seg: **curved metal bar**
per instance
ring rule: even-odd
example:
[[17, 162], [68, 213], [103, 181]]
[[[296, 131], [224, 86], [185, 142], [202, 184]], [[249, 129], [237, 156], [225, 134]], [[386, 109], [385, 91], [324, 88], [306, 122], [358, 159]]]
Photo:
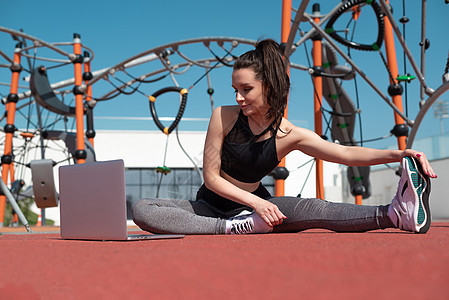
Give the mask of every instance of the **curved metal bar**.
[[306, 66], [302, 65], [299, 65], [294, 63], [290, 63], [290, 67], [296, 69], [302, 70], [304, 71], [308, 71], [310, 68]]
[[13, 61], [10, 57], [0, 50], [0, 56], [4, 57], [9, 63], [13, 64]]
[[[111, 70], [118, 70], [121, 68], [126, 68], [135, 66], [135, 65], [150, 61], [159, 58], [155, 53], [159, 53], [175, 45], [183, 45], [209, 41], [235, 42], [248, 45], [255, 45], [257, 41], [247, 39], [228, 37], [205, 37], [203, 38], [195, 38], [176, 42], [157, 47], [140, 53], [129, 58], [113, 66], [92, 72], [95, 77], [86, 84], [89, 86], [95, 83], [111, 72]], [[74, 84], [74, 79], [72, 78], [50, 85], [54, 90]], [[22, 93], [18, 94], [20, 100], [31, 96], [31, 91], [27, 91]], [[212, 62], [217, 60], [214, 58], [212, 59], [206, 59]], [[187, 64], [182, 63], [178, 66], [186, 66]], [[3, 97], [1, 101], [5, 102], [7, 100]], [[145, 56], [149, 56], [143, 60]]]
[[[68, 79], [52, 84], [51, 85], [52, 89], [59, 89], [64, 87], [69, 86], [74, 84], [74, 78], [70, 78], [72, 79]], [[137, 60], [134, 60], [129, 63], [129, 66], [125, 64], [125, 67], [132, 67], [141, 63], [147, 62], [158, 58], [155, 56], [153, 57], [141, 58]], [[31, 96], [31, 91], [27, 91], [22, 93], [18, 94], [19, 100], [21, 100], [27, 98]], [[110, 68], [105, 68], [93, 72], [94, 77], [95, 76], [99, 74], [110, 73], [108, 72], [112, 69]], [[5, 97], [0, 100], [4, 103], [6, 103], [6, 97]], [[92, 85], [90, 81], [88, 85]], [[57, 93], [57, 91], [54, 92]], [[105, 76], [104, 74], [103, 77]]]
[[416, 117], [415, 122], [411, 130], [408, 138], [407, 141], [406, 149], [408, 149], [412, 146], [418, 130], [421, 123], [427, 112], [436, 100], [443, 94], [447, 91], [449, 90], [449, 82], [445, 82], [444, 84], [440, 86], [437, 90], [435, 90], [433, 94], [427, 99]]
[[163, 65], [166, 69], [168, 71], [171, 73], [178, 75], [184, 74], [192, 65], [193, 64], [188, 63], [184, 70], [178, 72], [174, 71], [174, 68], [172, 68], [163, 60], [165, 59], [159, 56], [159, 59]]
[[305, 11], [308, 5], [309, 1], [310, 0], [305, 0], [301, 2], [300, 6], [297, 11], [296, 14], [295, 18], [291, 27], [284, 52], [284, 55], [288, 58], [289, 58], [293, 51], [292, 44], [293, 46], [294, 37], [295, 37], [299, 27], [299, 24], [302, 20]]
[[254, 40], [240, 38], [228, 37], [203, 37], [201, 38], [197, 38], [189, 39], [167, 44], [150, 49], [135, 55], [109, 68], [102, 73], [99, 74], [89, 81], [89, 85], [93, 84], [99, 80], [104, 76], [111, 70], [115, 70], [118, 69], [126, 64], [143, 56], [154, 53], [160, 53], [165, 50], [174, 47], [172, 46], [177, 46], [190, 44], [207, 41], [216, 41], [231, 42], [236, 41], [243, 44], [251, 45], [255, 45], [257, 42]]
[[[229, 51], [225, 48], [223, 43], [219, 42], [216, 43], [220, 46], [218, 47], [220, 47], [229, 55], [231, 55], [231, 53], [238, 45], [238, 44], [237, 42], [234, 46], [232, 42], [231, 46], [232, 46], [230, 50]], [[232, 57], [235, 58], [237, 57]]]
[[93, 51], [89, 48], [86, 46], [82, 44], [81, 43], [81, 47], [85, 49], [90, 53], [90, 56], [87, 60], [86, 57], [84, 62], [89, 62], [93, 60], [95, 56]]
[[44, 46], [49, 48], [55, 51], [56, 52], [68, 57], [69, 55], [70, 54], [56, 47], [51, 44], [44, 41], [33, 36], [26, 34], [22, 32], [11, 29], [4, 27], [0, 26], [0, 31], [2, 31], [8, 33], [12, 35], [19, 36], [29, 40], [36, 41], [43, 45]]
[[[89, 59], [84, 62], [89, 62], [94, 58], [94, 54], [93, 50], [86, 46], [87, 45], [81, 44], [81, 47], [88, 51], [90, 54], [90, 55]], [[72, 41], [70, 42], [59, 42], [51, 43], [51, 45], [58, 46], [73, 46], [74, 42]], [[27, 49], [33, 48], [35, 47], [30, 47]]]
[[[18, 88], [23, 89], [29, 89], [29, 86], [26, 86], [18, 85]], [[0, 85], [5, 86], [11, 86], [11, 85], [10, 83], [6, 83], [0, 82]]]
[[196, 61], [192, 60], [183, 54], [177, 49], [173, 49], [175, 52], [176, 53], [185, 60], [199, 67], [206, 68], [210, 68], [210, 66], [205, 65], [197, 63]]
[[[137, 79], [141, 80], [167, 71], [166, 68], [163, 68], [158, 70], [142, 75], [135, 79], [133, 79], [122, 85], [118, 87], [120, 89], [133, 84], [138, 81]], [[115, 88], [107, 93], [98, 98], [98, 99], [102, 99], [107, 98], [113, 94], [116, 90]], [[189, 62], [183, 62], [185, 63], [178, 64], [173, 66], [174, 69], [184, 67], [189, 64], [191, 63]], [[201, 63], [208, 61], [213, 62], [217, 60], [214, 58], [210, 58], [208, 59], [197, 60]], [[217, 66], [220, 67], [222, 66]]]
[[[30, 35], [26, 34], [22, 32], [0, 26], [0, 31], [8, 33], [15, 36], [19, 36], [23, 38], [23, 39], [27, 39], [33, 41], [33, 46], [26, 47], [19, 50], [22, 56], [24, 56], [28, 58], [32, 58], [37, 60], [44, 61], [60, 63], [71, 63], [70, 54], [61, 49], [55, 46], [68, 46], [73, 45], [73, 42], [66, 42], [48, 43], [42, 40]], [[51, 58], [37, 57], [27, 54], [28, 50], [39, 48], [40, 47], [46, 47], [60, 54], [69, 58], [68, 60], [56, 59]], [[84, 45], [80, 46], [90, 52], [90, 56], [88, 61], [91, 61], [94, 57], [94, 52], [88, 47]], [[12, 60], [6, 55], [0, 51], [0, 55], [12, 63]]]
[[[22, 56], [29, 58], [36, 59], [36, 60], [52, 62], [61, 63], [71, 63], [71, 60], [67, 59], [67, 60], [60, 59], [56, 59], [41, 57], [36, 56], [24, 53], [22, 53]], [[26, 48], [29, 49], [34, 49], [32, 48]]]

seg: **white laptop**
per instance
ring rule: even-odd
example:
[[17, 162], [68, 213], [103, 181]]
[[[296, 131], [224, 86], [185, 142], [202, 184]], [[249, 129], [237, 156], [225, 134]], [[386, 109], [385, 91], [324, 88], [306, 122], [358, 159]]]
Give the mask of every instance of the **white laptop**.
[[66, 239], [101, 240], [118, 240], [155, 239], [181, 238], [185, 235], [169, 234], [150, 234], [128, 235], [126, 213], [125, 183], [124, 164], [123, 160], [107, 161], [64, 166], [59, 167], [60, 218], [60, 224], [61, 238]]

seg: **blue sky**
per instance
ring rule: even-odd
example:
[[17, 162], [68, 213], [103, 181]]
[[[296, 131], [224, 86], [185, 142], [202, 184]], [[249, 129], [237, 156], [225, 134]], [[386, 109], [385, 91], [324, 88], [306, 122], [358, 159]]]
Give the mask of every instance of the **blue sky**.
[[[186, 39], [213, 36], [235, 37], [256, 40], [263, 38], [272, 38], [279, 41], [281, 32], [281, 11], [282, 1], [203, 1], [77, 1], [4, 1], [0, 5], [2, 13], [0, 21], [1, 26], [25, 32], [48, 42], [70, 42], [74, 32], [81, 34], [82, 43], [94, 51], [95, 56], [91, 69], [96, 70], [111, 66], [139, 53], [158, 46]], [[120, 96], [107, 102], [98, 103], [95, 109], [96, 129], [156, 130], [154, 123], [148, 119], [150, 115], [147, 98], [138, 93], [128, 96]], [[426, 79], [430, 87], [436, 88], [442, 83], [441, 79], [448, 55], [449, 41], [445, 32], [448, 25], [449, 6], [442, 0], [427, 1], [427, 36], [431, 43], [426, 56]], [[359, 102], [361, 111], [363, 139], [372, 139], [387, 135], [394, 125], [392, 110], [358, 77]], [[288, 117], [293, 123], [313, 130], [313, 89], [310, 78], [304, 71], [293, 70], [291, 74], [292, 84]], [[207, 87], [207, 79], [203, 79], [190, 92], [184, 120], [179, 125], [181, 130], [205, 130], [211, 111]], [[388, 86], [388, 75], [377, 52], [365, 52], [352, 50], [351, 54], [354, 60], [385, 94]], [[416, 60], [420, 63], [419, 53], [421, 0], [408, 0], [406, 4], [406, 15], [410, 20], [406, 28], [406, 39]], [[214, 89], [214, 106], [234, 104], [234, 95], [231, 87], [230, 68], [221, 68], [211, 71], [211, 82]], [[408, 116], [414, 120], [419, 108], [419, 82], [414, 80], [408, 87]], [[437, 135], [440, 129], [439, 121], [435, 119], [431, 109], [420, 128], [417, 137]], [[163, 101], [158, 102], [158, 116], [174, 116], [177, 111], [177, 100], [167, 98]], [[181, 86], [188, 87], [204, 74], [203, 70], [193, 70], [175, 78]], [[73, 70], [70, 65], [48, 73], [52, 83], [72, 76]], [[161, 88], [174, 85], [169, 77], [160, 82], [139, 87], [144, 94], [151, 94]], [[4, 33], [0, 33], [0, 49], [7, 54], [12, 53], [15, 42]], [[309, 65], [304, 47], [299, 47], [292, 57], [292, 62], [303, 65]], [[185, 51], [199, 58], [212, 57], [200, 43]], [[311, 13], [312, 3], [321, 3], [321, 13], [326, 13], [340, 1], [310, 1], [307, 12]], [[99, 97], [111, 89], [111, 85], [103, 81], [93, 86], [94, 96]], [[364, 144], [368, 146], [380, 148], [397, 143], [393, 137], [386, 140]], [[396, 21], [402, 16], [402, 0], [391, 0]], [[373, 25], [361, 23], [357, 29], [363, 36], [369, 36], [373, 29]], [[150, 72], [153, 66], [147, 65], [128, 71], [135, 76]], [[356, 103], [354, 82], [344, 82], [343, 86]], [[0, 67], [0, 82], [9, 82], [10, 71]], [[399, 69], [399, 73], [403, 72], [402, 51], [396, 42]], [[238, 46], [236, 56], [251, 48]], [[0, 93], [7, 96], [9, 89], [0, 86]], [[300, 28], [306, 32], [311, 27], [303, 23]], [[300, 2], [293, 0], [293, 7], [298, 9]], [[361, 138], [357, 124], [355, 139]], [[447, 118], [444, 122], [445, 132], [449, 129]], [[307, 50], [310, 56], [311, 43], [307, 42]], [[448, 95], [444, 95], [441, 100], [449, 100]], [[203, 120], [195, 122], [188, 120], [196, 118]], [[408, 73], [413, 69], [407, 64]], [[6, 63], [1, 57], [0, 64]], [[121, 80], [130, 79], [122, 76]]]

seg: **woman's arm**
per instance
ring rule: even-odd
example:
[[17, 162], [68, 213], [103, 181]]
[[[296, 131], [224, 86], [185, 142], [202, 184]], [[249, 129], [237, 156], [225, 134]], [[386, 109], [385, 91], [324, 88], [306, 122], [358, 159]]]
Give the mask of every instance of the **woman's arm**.
[[253, 194], [238, 187], [222, 177], [220, 173], [221, 167], [221, 153], [224, 136], [229, 130], [229, 126], [232, 126], [235, 119], [235, 114], [232, 107], [218, 107], [212, 114], [209, 125], [206, 138], [203, 157], [203, 172], [205, 184], [207, 188], [224, 197], [231, 200], [253, 208], [270, 226], [281, 224], [285, 217], [275, 205]]
[[437, 177], [430, 165], [424, 153], [410, 149], [404, 150], [383, 150], [354, 146], [345, 146], [329, 142], [324, 140], [315, 133], [309, 130], [297, 127], [294, 127], [291, 132], [295, 145], [294, 148], [303, 152], [313, 157], [328, 161], [342, 164], [350, 166], [364, 166], [382, 164], [394, 162], [400, 162], [403, 157], [407, 156], [411, 156], [417, 159], [423, 167], [424, 172], [428, 175], [433, 178]]

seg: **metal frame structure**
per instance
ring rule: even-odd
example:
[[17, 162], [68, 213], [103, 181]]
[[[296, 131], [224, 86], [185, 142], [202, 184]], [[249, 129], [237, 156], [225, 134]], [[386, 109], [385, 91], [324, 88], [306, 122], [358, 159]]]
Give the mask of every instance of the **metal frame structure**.
[[[414, 120], [405, 116], [402, 110], [402, 100], [400, 95], [394, 95], [392, 100], [382, 92], [382, 91], [357, 65], [337, 44], [327, 32], [322, 27], [327, 21], [349, 1], [343, 1], [339, 3], [325, 16], [316, 17], [305, 12], [309, 4], [309, 0], [303, 0], [300, 5], [297, 11], [291, 27], [292, 28], [285, 47], [285, 56], [288, 57], [302, 44], [314, 35], [318, 34], [330, 44], [338, 53], [353, 69], [378, 95], [383, 100], [393, 109], [395, 118], [396, 125], [404, 124], [411, 128], [408, 138], [401, 136], [398, 137], [398, 149], [404, 149], [411, 148], [417, 132], [422, 121], [427, 112], [436, 100], [449, 89], [449, 82], [445, 82], [435, 90], [429, 87], [426, 82], [424, 77], [425, 69], [425, 50], [426, 28], [426, 0], [422, 0], [421, 41], [421, 68], [419, 68], [393, 17], [387, 0], [379, 0], [379, 3], [385, 16], [386, 30], [385, 41], [389, 67], [394, 79], [398, 75], [395, 51], [394, 36], [399, 40], [401, 48], [403, 49], [421, 85], [421, 109]], [[306, 22], [313, 26], [311, 30], [295, 43], [295, 37], [301, 22]], [[321, 198], [322, 177], [320, 168], [317, 168], [317, 185], [321, 185], [317, 189], [317, 197]], [[316, 130], [319, 131], [320, 121], [316, 120]], [[356, 196], [356, 203], [361, 204], [361, 198]], [[374, 1], [357, 1], [370, 3]], [[429, 97], [424, 101], [425, 94]], [[391, 84], [396, 83], [390, 80]], [[316, 89], [320, 89], [319, 85]]]

